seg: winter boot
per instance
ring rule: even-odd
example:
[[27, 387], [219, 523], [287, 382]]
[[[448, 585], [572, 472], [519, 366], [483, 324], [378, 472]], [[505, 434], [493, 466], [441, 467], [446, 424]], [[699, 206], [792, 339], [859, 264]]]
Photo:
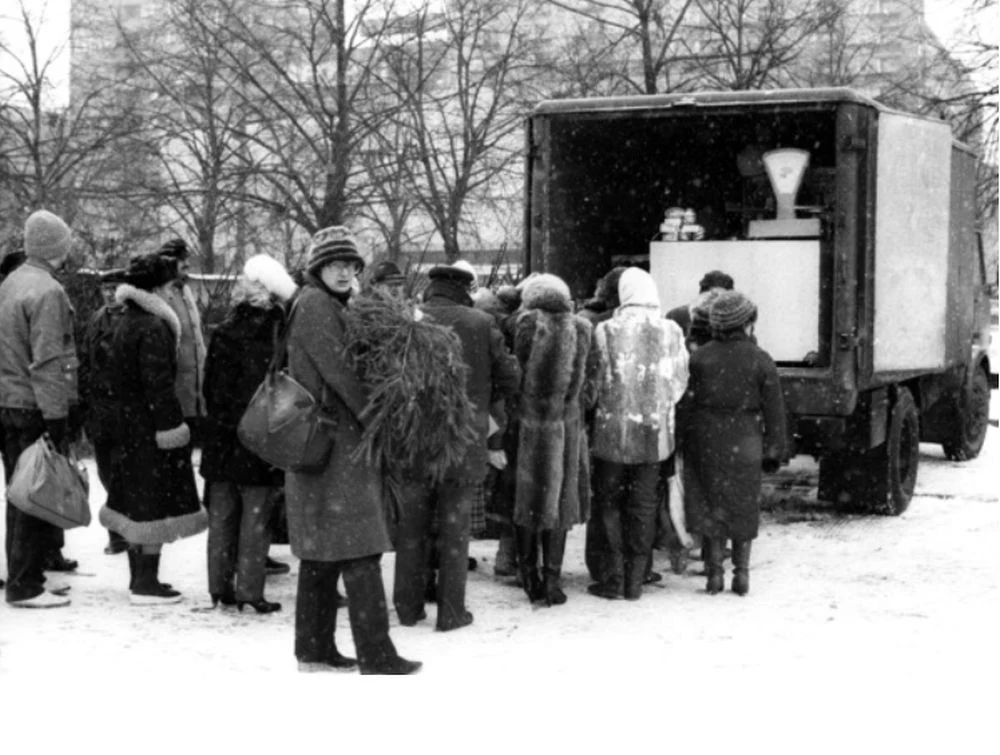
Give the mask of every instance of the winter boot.
[[750, 540], [738, 541], [733, 540], [732, 553], [734, 572], [732, 583], [732, 591], [738, 595], [743, 596], [749, 592], [749, 565], [752, 541]]
[[139, 549], [130, 546], [127, 550], [128, 561], [130, 578], [129, 583], [129, 590], [131, 591], [135, 583], [137, 571], [136, 563], [137, 559], [141, 552]]
[[706, 587], [707, 594], [718, 594], [724, 590], [724, 558], [725, 540], [720, 538], [706, 538], [703, 542], [703, 551], [706, 551], [706, 569], [708, 577]]
[[130, 602], [134, 605], [151, 605], [170, 604], [178, 602], [182, 599], [181, 593], [158, 582], [159, 554], [135, 553], [135, 578], [131, 587]]
[[543, 600], [545, 596], [544, 589], [537, 567], [538, 553], [538, 538], [535, 532], [525, 527], [515, 526], [515, 541], [517, 553], [518, 566], [523, 588], [531, 601]]
[[541, 531], [541, 540], [543, 559], [543, 595], [547, 606], [563, 605], [567, 600], [566, 594], [562, 591], [560, 583], [561, 571], [567, 534], [565, 530], [558, 530], [554, 529]]

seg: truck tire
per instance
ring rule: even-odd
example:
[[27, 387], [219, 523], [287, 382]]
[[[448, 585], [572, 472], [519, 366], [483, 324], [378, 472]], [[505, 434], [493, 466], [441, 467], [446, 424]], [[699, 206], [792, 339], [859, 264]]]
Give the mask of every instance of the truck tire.
[[886, 442], [867, 452], [844, 451], [829, 454], [820, 459], [819, 500], [829, 501], [844, 510], [897, 516], [907, 509], [913, 494], [919, 458], [919, 416], [915, 402], [909, 389], [900, 388], [890, 414]]
[[963, 388], [955, 403], [954, 412], [956, 419], [951, 431], [952, 437], [947, 441], [941, 443], [946, 457], [951, 460], [962, 461], [974, 459], [979, 455], [986, 437], [989, 417], [990, 389], [989, 378], [984, 368], [979, 367], [974, 372], [971, 378]]
[[906, 388], [900, 387], [890, 414], [887, 441], [884, 445], [887, 465], [888, 495], [876, 504], [875, 513], [891, 515], [898, 515], [904, 512], [908, 507], [914, 491], [919, 461], [919, 413], [911, 392]]

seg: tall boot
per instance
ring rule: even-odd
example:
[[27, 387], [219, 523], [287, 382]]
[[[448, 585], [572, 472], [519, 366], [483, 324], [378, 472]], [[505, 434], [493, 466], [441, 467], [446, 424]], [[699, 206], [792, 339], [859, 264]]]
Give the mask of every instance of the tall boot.
[[746, 540], [738, 541], [734, 540], [732, 546], [732, 556], [734, 569], [734, 573], [732, 583], [732, 591], [741, 596], [746, 595], [749, 591], [749, 565], [751, 550], [752, 540]]
[[703, 551], [707, 550], [706, 557], [706, 569], [708, 577], [706, 591], [710, 594], [718, 594], [724, 590], [724, 559], [725, 539], [706, 537], [703, 541]]
[[542, 590], [545, 602], [548, 606], [565, 604], [567, 598], [560, 585], [561, 567], [564, 555], [567, 532], [561, 529], [543, 530], [540, 536], [542, 548], [543, 562], [543, 583]]
[[530, 529], [515, 524], [515, 542], [517, 553], [518, 566], [522, 581], [522, 586], [531, 601], [542, 600], [545, 596], [544, 589], [540, 577], [537, 564], [538, 558], [538, 538], [536, 533]]
[[158, 580], [158, 571], [160, 558], [159, 554], [135, 553], [135, 578], [131, 587], [130, 602], [135, 605], [150, 605], [169, 604], [179, 602], [182, 598], [181, 593], [162, 584]]
[[137, 571], [136, 563], [139, 552], [137, 548], [130, 546], [127, 550], [130, 580], [129, 578], [129, 590], [131, 591], [135, 583]]
[[516, 558], [514, 538], [511, 534], [502, 534], [499, 539], [497, 551], [495, 560], [494, 575], [500, 577], [508, 577], [516, 574]]

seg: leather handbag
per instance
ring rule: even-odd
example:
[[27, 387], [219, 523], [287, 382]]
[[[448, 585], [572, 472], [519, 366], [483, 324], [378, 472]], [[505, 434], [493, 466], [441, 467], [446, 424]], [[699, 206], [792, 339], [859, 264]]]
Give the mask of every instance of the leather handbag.
[[282, 367], [285, 360], [287, 345], [287, 334], [295, 308], [294, 303], [286, 325], [282, 328], [268, 372], [247, 406], [237, 427], [238, 438], [247, 449], [272, 466], [291, 472], [320, 472], [326, 465], [333, 447], [333, 439], [325, 427], [330, 421], [323, 416], [321, 404]]
[[47, 434], [43, 434], [19, 455], [7, 492], [7, 497], [10, 503], [26, 513], [63, 529], [89, 526], [91, 519], [89, 500], [89, 481], [86, 469], [73, 454], [67, 456], [58, 451]]

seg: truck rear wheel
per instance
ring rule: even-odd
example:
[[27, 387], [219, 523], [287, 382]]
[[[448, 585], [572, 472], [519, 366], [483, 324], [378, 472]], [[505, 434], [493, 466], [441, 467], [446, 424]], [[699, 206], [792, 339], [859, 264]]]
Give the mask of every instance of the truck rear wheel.
[[909, 389], [900, 388], [890, 414], [886, 443], [865, 453], [839, 452], [826, 455], [820, 462], [819, 498], [844, 508], [888, 515], [899, 515], [908, 507], [914, 491], [919, 459], [919, 416], [915, 402]]
[[959, 461], [974, 459], [979, 455], [985, 441], [988, 425], [990, 397], [990, 388], [989, 379], [984, 369], [980, 367], [976, 370], [955, 401], [954, 413], [956, 419], [951, 431], [952, 438], [942, 443], [943, 450], [948, 459]]
[[916, 404], [910, 391], [906, 388], [900, 388], [891, 412], [885, 451], [888, 473], [888, 496], [876, 505], [876, 513], [899, 515], [907, 509], [914, 491], [919, 461], [919, 415]]

